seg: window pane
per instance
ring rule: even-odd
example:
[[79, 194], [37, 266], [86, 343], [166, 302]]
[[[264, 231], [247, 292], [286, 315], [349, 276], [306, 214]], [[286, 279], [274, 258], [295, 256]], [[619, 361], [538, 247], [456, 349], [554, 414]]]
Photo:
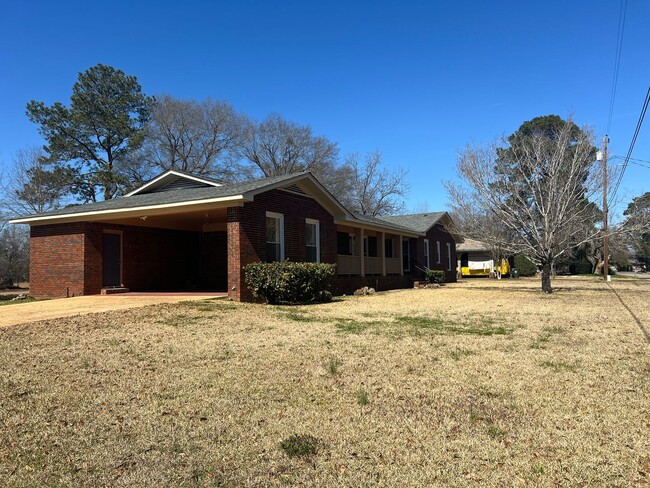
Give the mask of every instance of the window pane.
[[276, 261], [280, 261], [280, 244], [278, 243], [267, 243], [266, 245], [267, 257], [266, 261], [271, 262]]
[[377, 238], [373, 236], [369, 236], [368, 239], [368, 251], [367, 255], [371, 257], [377, 257], [378, 253]]
[[306, 261], [309, 262], [317, 262], [317, 248], [314, 246], [307, 246], [306, 251]]
[[393, 241], [394, 240], [386, 238], [388, 239], [385, 239], [385, 257], [390, 258], [394, 257], [393, 254]]
[[404, 240], [402, 243], [403, 248], [403, 252], [402, 256], [403, 260], [403, 268], [405, 271], [409, 271], [410, 269], [409, 245], [409, 240]]
[[316, 225], [312, 223], [307, 223], [306, 226], [306, 242], [307, 246], [316, 246]]
[[278, 229], [279, 225], [279, 219], [274, 218], [270, 217], [266, 217], [266, 241], [269, 243], [279, 243], [279, 234]]
[[341, 255], [351, 255], [350, 237], [347, 233], [337, 232], [337, 253]]

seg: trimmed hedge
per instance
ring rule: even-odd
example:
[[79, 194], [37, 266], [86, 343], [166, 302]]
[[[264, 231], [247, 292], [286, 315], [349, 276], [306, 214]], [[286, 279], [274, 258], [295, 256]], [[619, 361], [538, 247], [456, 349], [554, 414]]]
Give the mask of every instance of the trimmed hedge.
[[331, 301], [332, 296], [329, 291], [330, 279], [334, 274], [337, 266], [333, 264], [284, 262], [258, 262], [249, 264], [244, 267], [246, 283], [250, 288], [254, 296], [262, 298], [269, 304], [291, 304], [321, 302]]
[[537, 272], [537, 268], [526, 256], [522, 255], [515, 255], [514, 260], [514, 264], [513, 268], [515, 268], [519, 271], [519, 276], [534, 276]]
[[445, 272], [440, 270], [425, 269], [426, 280], [430, 283], [434, 283], [441, 284], [445, 282]]

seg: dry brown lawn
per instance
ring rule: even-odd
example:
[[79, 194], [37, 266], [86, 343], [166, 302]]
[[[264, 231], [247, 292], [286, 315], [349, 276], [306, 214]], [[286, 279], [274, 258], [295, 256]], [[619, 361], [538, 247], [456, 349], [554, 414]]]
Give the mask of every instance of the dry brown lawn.
[[261, 486], [287, 484], [314, 486], [633, 486], [650, 482], [650, 346], [646, 336], [650, 323], [650, 281], [615, 280], [613, 290], [592, 278], [556, 280], [556, 294], [543, 296], [535, 280], [470, 281], [434, 290], [407, 290], [346, 299], [323, 306], [276, 307], [215, 302], [189, 302], [46, 321], [0, 328], [0, 486]]

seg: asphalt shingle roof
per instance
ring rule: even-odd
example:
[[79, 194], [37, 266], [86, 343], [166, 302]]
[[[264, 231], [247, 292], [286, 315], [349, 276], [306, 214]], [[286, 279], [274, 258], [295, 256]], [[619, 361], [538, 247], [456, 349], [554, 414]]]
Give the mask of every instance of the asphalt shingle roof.
[[218, 187], [190, 188], [160, 192], [138, 194], [126, 197], [121, 197], [104, 201], [67, 207], [44, 213], [26, 216], [25, 217], [34, 217], [64, 215], [71, 215], [81, 213], [108, 210], [116, 210], [185, 202], [223, 197], [234, 196], [260, 189], [273, 184], [294, 178], [302, 173], [271, 177], [226, 185]]
[[376, 217], [355, 213], [354, 212], [354, 217], [362, 221], [373, 224], [381, 226], [386, 226], [387, 224], [392, 228], [405, 230], [403, 231], [413, 232], [413, 229], [394, 223], [390, 222], [386, 220], [382, 217]]
[[413, 231], [424, 233], [441, 219], [445, 212], [429, 212], [425, 213], [389, 216], [385, 216], [379, 217], [379, 219], [395, 225], [401, 226]]
[[485, 251], [490, 250], [489, 245], [483, 242], [473, 239], [465, 238], [463, 242], [457, 245], [457, 252], [476, 251]]
[[[20, 217], [27, 219], [51, 216], [63, 216], [95, 212], [118, 210], [127, 210], [132, 208], [147, 207], [196, 201], [235, 196], [262, 189], [309, 173], [305, 172], [259, 179], [213, 187], [186, 188], [164, 191], [145, 192], [94, 203], [71, 206], [44, 213]], [[357, 214], [353, 215], [358, 220], [386, 228], [408, 232], [424, 233], [443, 216], [445, 212], [433, 212], [417, 214], [379, 217]]]

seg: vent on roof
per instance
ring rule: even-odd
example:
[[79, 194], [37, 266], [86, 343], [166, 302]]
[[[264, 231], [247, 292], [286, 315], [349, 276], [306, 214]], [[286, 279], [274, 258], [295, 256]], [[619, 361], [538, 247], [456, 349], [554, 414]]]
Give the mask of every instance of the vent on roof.
[[284, 190], [303, 195], [308, 195], [306, 192], [297, 185], [295, 184], [293, 184], [283, 188]]
[[183, 178], [179, 178], [163, 186], [152, 191], [152, 193], [163, 192], [184, 189], [207, 188], [212, 186], [204, 183]]

